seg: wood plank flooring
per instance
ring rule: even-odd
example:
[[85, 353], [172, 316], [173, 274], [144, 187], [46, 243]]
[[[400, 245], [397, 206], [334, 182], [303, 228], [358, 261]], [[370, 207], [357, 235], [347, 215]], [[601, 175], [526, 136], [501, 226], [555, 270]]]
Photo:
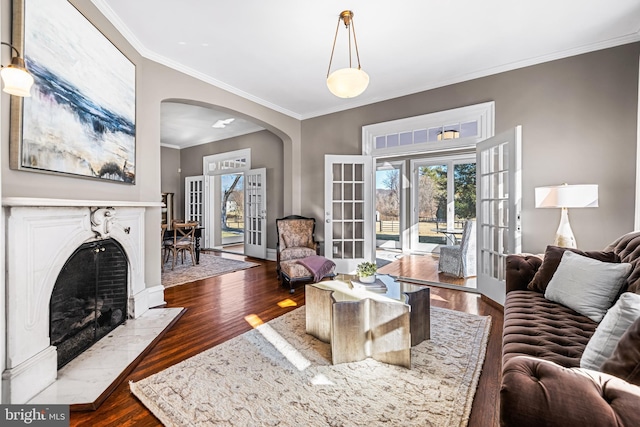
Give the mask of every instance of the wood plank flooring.
[[[303, 287], [298, 287], [293, 295], [280, 286], [276, 278], [274, 262], [253, 259], [231, 254], [217, 254], [224, 257], [259, 262], [260, 266], [246, 270], [170, 288], [165, 290], [165, 299], [169, 307], [187, 307], [187, 311], [114, 392], [96, 411], [71, 413], [71, 426], [157, 426], [162, 424], [129, 392], [128, 382], [142, 379], [251, 329], [245, 317], [254, 314], [265, 322], [303, 305], [305, 301]], [[492, 323], [486, 357], [475, 398], [469, 423], [470, 427], [493, 427], [498, 425], [498, 408], [502, 326], [503, 322], [502, 312], [487, 304], [476, 294], [462, 291], [432, 287], [431, 294], [431, 305], [492, 317]], [[407, 272], [414, 270], [422, 275], [421, 279], [425, 280], [424, 270], [435, 268], [422, 257], [410, 257], [403, 261], [403, 266], [388, 264], [387, 269], [402, 268]]]

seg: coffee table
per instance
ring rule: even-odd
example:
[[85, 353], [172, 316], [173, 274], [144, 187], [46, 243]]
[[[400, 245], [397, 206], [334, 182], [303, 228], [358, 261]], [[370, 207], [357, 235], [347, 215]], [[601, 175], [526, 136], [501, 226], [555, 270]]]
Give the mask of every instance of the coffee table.
[[331, 344], [333, 364], [357, 361], [370, 357], [381, 362], [403, 366], [407, 368], [411, 367], [410, 347], [430, 338], [430, 288], [398, 281], [387, 275], [378, 275], [376, 280], [386, 285], [386, 291], [378, 292], [354, 287], [352, 282], [357, 280], [356, 276], [338, 275], [334, 280], [306, 285], [305, 295], [306, 305], [306, 332], [322, 341]]

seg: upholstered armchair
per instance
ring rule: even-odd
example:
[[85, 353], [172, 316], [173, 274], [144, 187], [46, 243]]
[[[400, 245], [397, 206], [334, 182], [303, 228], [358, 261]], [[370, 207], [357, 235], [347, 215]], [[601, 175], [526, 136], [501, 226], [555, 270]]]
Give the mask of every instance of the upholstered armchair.
[[315, 228], [315, 219], [296, 215], [291, 215], [283, 218], [276, 219], [276, 227], [278, 236], [277, 247], [277, 270], [278, 278], [281, 279], [281, 262], [286, 261], [300, 259], [317, 254], [317, 250], [318, 244], [315, 240], [314, 234]]
[[452, 275], [463, 278], [466, 277], [476, 276], [476, 222], [474, 218], [465, 222], [460, 242], [458, 245], [444, 245], [440, 247], [440, 254], [438, 271]]

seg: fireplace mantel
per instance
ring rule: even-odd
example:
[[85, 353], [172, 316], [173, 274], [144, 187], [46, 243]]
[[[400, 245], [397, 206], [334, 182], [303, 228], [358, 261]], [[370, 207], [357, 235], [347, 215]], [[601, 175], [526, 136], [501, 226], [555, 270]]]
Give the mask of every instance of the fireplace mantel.
[[2, 199], [2, 206], [24, 207], [144, 207], [161, 207], [163, 202], [147, 201], [138, 202], [134, 201], [108, 200], [86, 200], [64, 199], [42, 198], [10, 197], [6, 197]]

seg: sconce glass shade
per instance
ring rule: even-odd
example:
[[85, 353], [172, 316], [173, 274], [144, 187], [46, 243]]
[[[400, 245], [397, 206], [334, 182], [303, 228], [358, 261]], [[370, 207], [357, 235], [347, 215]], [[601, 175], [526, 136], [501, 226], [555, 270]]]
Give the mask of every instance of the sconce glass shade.
[[327, 81], [327, 85], [332, 94], [341, 98], [353, 98], [363, 93], [369, 85], [369, 77], [367, 73], [360, 69], [354, 68], [343, 68], [335, 71], [328, 76]]
[[25, 64], [23, 59], [19, 57], [13, 57], [11, 64], [6, 67], [3, 67], [0, 74], [4, 83], [3, 91], [12, 95], [23, 97], [31, 97], [30, 91], [33, 84], [34, 80], [30, 73], [26, 69]]

